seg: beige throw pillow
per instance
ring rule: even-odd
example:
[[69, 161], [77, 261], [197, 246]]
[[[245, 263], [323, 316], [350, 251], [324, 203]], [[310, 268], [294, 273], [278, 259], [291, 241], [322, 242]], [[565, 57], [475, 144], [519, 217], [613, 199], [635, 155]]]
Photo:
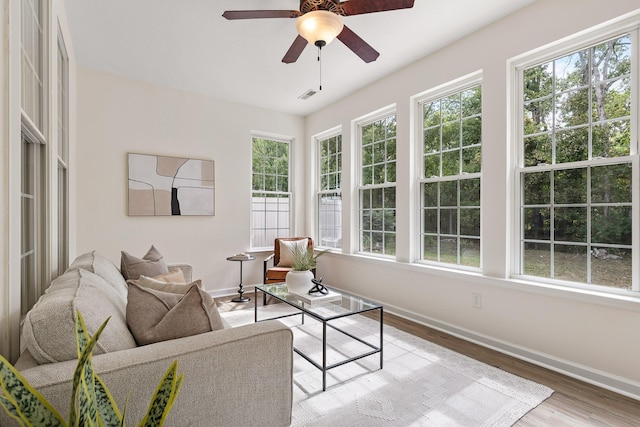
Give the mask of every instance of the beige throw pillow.
[[148, 252], [141, 258], [136, 257], [124, 251], [121, 252], [121, 272], [125, 279], [126, 280], [134, 280], [139, 278], [142, 274], [150, 277], [154, 277], [169, 272], [168, 268], [160, 252], [152, 245]]
[[182, 270], [176, 267], [171, 269], [168, 273], [161, 274], [153, 277], [153, 279], [160, 281], [169, 282], [186, 283], [185, 278]]
[[194, 284], [202, 289], [203, 287], [200, 279], [194, 281], [190, 283], [178, 282], [167, 282], [141, 275], [139, 279], [135, 281], [128, 281], [128, 283], [134, 283], [142, 287], [171, 293], [184, 295]]
[[308, 246], [308, 238], [298, 240], [290, 241], [280, 240], [279, 242], [280, 246], [279, 250], [280, 259], [279, 257], [278, 267], [292, 267], [294, 259], [294, 252], [297, 250], [304, 249], [306, 250]]
[[138, 345], [142, 345], [194, 335], [225, 328], [217, 309], [214, 299], [194, 283], [184, 295], [170, 293], [142, 287], [132, 282], [129, 286], [126, 313], [127, 323]]

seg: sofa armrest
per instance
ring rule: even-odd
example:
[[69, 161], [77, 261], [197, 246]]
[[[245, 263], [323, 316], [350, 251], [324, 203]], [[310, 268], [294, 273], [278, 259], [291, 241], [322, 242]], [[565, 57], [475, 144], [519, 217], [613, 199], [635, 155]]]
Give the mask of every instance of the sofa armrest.
[[182, 270], [185, 280], [186, 284], [192, 282], [193, 278], [193, 269], [192, 265], [185, 263], [170, 263], [166, 265], [169, 269], [178, 267]]
[[[138, 423], [145, 414], [156, 387], [173, 361], [178, 359], [178, 374], [184, 374], [182, 388], [173, 406], [165, 425], [220, 426], [240, 425], [247, 426], [285, 426], [291, 423], [293, 367], [293, 336], [291, 330], [277, 320], [272, 320], [153, 344], [121, 351], [93, 356], [94, 367], [111, 392], [119, 408], [124, 409], [128, 392], [127, 419], [128, 424]], [[77, 361], [71, 361], [42, 365], [22, 371], [22, 375], [66, 418], [68, 413], [72, 376]], [[0, 426], [18, 425], [1, 410]]]

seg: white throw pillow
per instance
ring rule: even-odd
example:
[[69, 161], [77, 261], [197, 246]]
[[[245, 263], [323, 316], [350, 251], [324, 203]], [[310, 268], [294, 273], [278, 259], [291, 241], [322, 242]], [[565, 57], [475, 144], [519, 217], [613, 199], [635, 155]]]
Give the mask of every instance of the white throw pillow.
[[308, 238], [297, 240], [291, 241], [279, 240], [280, 248], [280, 256], [278, 266], [281, 267], [292, 267], [294, 259], [294, 255], [295, 251], [303, 249], [307, 251], [308, 243]]

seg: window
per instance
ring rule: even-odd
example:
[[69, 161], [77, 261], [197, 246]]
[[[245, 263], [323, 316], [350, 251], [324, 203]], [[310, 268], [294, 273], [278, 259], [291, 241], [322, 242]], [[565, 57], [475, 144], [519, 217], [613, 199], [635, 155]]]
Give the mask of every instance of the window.
[[395, 113], [359, 126], [361, 172], [359, 189], [360, 247], [361, 252], [395, 256], [396, 249], [396, 118]]
[[521, 69], [519, 73], [522, 85], [521, 106], [523, 117], [520, 136], [519, 183], [519, 274], [528, 276], [587, 285], [599, 285], [612, 289], [639, 290], [637, 277], [632, 280], [633, 228], [632, 216], [639, 202], [632, 197], [632, 183], [638, 183], [637, 146], [631, 135], [637, 135], [637, 111], [632, 111], [632, 99], [637, 91], [637, 79], [632, 52], [638, 50], [632, 46], [637, 36], [633, 33], [612, 38]]
[[291, 213], [290, 168], [290, 141], [278, 140], [252, 137], [252, 218], [251, 247], [256, 248], [272, 247], [275, 237], [289, 237], [291, 230]]
[[21, 265], [21, 314], [25, 314], [35, 303], [42, 293], [41, 284], [44, 279], [44, 246], [39, 237], [43, 235], [44, 185], [43, 181], [44, 159], [44, 145], [30, 140], [26, 133], [22, 135], [22, 168], [21, 191], [21, 249], [20, 253]]
[[475, 85], [435, 99], [427, 99], [420, 103], [422, 115], [422, 156], [423, 164], [421, 186], [421, 260], [451, 264], [468, 267], [480, 268], [480, 188], [481, 156], [481, 86]]
[[319, 181], [317, 198], [318, 244], [323, 247], [340, 248], [342, 236], [342, 195], [341, 191], [342, 175], [342, 135], [338, 135], [323, 139], [317, 141], [319, 165]]
[[21, 0], [21, 105], [22, 113], [21, 162], [21, 246], [20, 250], [21, 268], [21, 311], [24, 315], [35, 303], [43, 291], [42, 285], [47, 279], [46, 261], [47, 257], [46, 247], [43, 242], [47, 232], [46, 221], [45, 191], [47, 187], [46, 166], [46, 121], [47, 113], [45, 92], [47, 88], [45, 82], [48, 69], [46, 59], [45, 3], [41, 0]]
[[24, 113], [33, 124], [35, 128], [44, 134], [46, 114], [45, 110], [45, 86], [44, 81], [47, 69], [45, 61], [45, 48], [44, 7], [43, 0], [21, 0], [21, 106]]
[[68, 172], [68, 146], [69, 138], [68, 125], [69, 121], [68, 114], [68, 93], [69, 89], [68, 74], [68, 58], [66, 48], [62, 37], [59, 33], [58, 37], [57, 72], [57, 97], [58, 101], [57, 110], [58, 145], [57, 167], [58, 171], [57, 175], [58, 191], [57, 209], [58, 219], [58, 247], [57, 249], [58, 261], [57, 267], [58, 275], [63, 273], [68, 266], [69, 260], [68, 224], [69, 220], [69, 206], [68, 187], [69, 183]]

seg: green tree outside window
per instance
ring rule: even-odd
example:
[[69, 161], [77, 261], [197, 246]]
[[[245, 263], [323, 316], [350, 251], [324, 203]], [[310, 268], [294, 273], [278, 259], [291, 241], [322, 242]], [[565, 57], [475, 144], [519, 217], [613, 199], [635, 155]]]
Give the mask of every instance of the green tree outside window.
[[476, 85], [443, 97], [426, 101], [422, 104], [423, 124], [423, 170], [421, 208], [422, 213], [421, 248], [421, 258], [426, 261], [442, 263], [474, 268], [480, 268], [480, 187], [482, 128], [481, 105], [481, 86]]
[[360, 207], [360, 250], [369, 253], [395, 256], [396, 250], [396, 190], [395, 186], [396, 178], [396, 115], [392, 114], [361, 127], [361, 168]]
[[632, 229], [632, 214], [631, 103], [631, 35], [624, 35], [523, 70], [523, 116], [521, 186], [521, 229], [522, 274], [579, 283], [631, 289]]

